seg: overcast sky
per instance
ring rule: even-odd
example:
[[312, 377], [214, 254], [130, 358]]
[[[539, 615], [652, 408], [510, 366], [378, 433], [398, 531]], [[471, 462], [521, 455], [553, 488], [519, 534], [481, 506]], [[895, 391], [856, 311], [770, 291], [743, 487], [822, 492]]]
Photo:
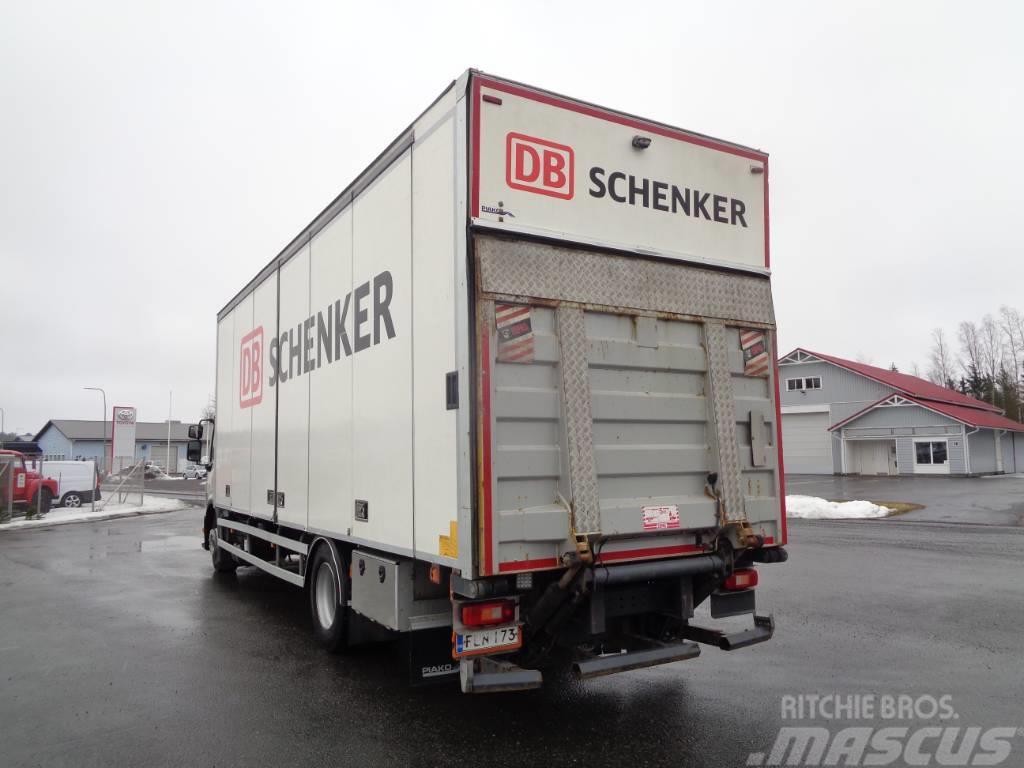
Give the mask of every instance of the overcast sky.
[[1021, 3], [532, 3], [402, 3], [52, 2], [4, 0], [0, 6], [0, 350], [0, 400], [9, 430], [36, 431], [49, 418], [100, 418], [101, 397], [82, 386], [105, 387], [109, 404], [137, 405], [141, 420], [164, 420], [174, 390], [173, 418], [192, 421], [214, 390], [215, 313], [467, 66], [766, 150], [771, 154], [772, 263], [781, 352], [797, 345], [842, 356], [925, 366], [931, 328], [977, 318], [1005, 303], [1024, 308], [1020, 228], [1024, 180], [1022, 97]]

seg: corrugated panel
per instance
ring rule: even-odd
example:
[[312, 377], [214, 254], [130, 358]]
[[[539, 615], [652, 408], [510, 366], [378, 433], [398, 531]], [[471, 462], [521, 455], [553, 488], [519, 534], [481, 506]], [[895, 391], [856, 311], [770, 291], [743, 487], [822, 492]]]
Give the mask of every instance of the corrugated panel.
[[717, 457], [713, 457], [709, 446], [706, 361], [700, 324], [660, 319], [654, 323], [650, 340], [639, 337], [637, 317], [590, 312], [586, 316], [590, 387], [594, 403], [593, 430], [602, 531], [608, 535], [643, 532], [642, 506], [678, 506], [683, 528], [715, 525], [715, 504], [702, 493], [707, 473], [718, 468]]
[[873, 428], [957, 426], [959, 431], [959, 422], [945, 416], [920, 407], [909, 406], [881, 406], [868, 412], [848, 423], [847, 427], [860, 429]]
[[982, 430], [969, 436], [970, 468], [972, 473], [991, 473], [996, 471], [995, 444], [992, 430]]
[[964, 474], [966, 471], [965, 458], [965, 451], [963, 439], [959, 437], [951, 437], [948, 442], [948, 454], [951, 474]]
[[1001, 440], [1003, 456], [1003, 472], [1010, 473], [1016, 472], [1014, 461], [1014, 449], [1013, 445], [1014, 433], [1008, 433], [1003, 435]]
[[[914, 437], [896, 437], [898, 473], [902, 475], [915, 474], [916, 467], [914, 441]], [[964, 474], [966, 470], [966, 463], [963, 440], [959, 433], [946, 436], [947, 442], [947, 459], [950, 474]], [[972, 443], [972, 465], [974, 461], [973, 448]], [[994, 450], [990, 456], [994, 463]], [[979, 471], [972, 466], [973, 472]]]
[[830, 446], [829, 413], [783, 414], [783, 444], [786, 471], [793, 474], [829, 474], [832, 470], [832, 461], [829, 451]]
[[[770, 295], [766, 292], [739, 309], [749, 276], [715, 275], [716, 290], [678, 284], [678, 274], [704, 280], [692, 267], [625, 259], [631, 269], [620, 272], [620, 257], [483, 237], [477, 243], [482, 288], [480, 327], [490, 334], [493, 507], [496, 535], [492, 550], [502, 571], [542, 567], [573, 547], [570, 533], [598, 533], [617, 538], [606, 543], [605, 553], [694, 546], [694, 531], [718, 526], [717, 503], [704, 492], [708, 473], [716, 471], [729, 520], [747, 520], [760, 535], [780, 539], [773, 379], [770, 375], [746, 375], [739, 329], [754, 321], [726, 323], [689, 318], [702, 311], [771, 319]], [[680, 292], [671, 297], [650, 285], [661, 277]], [[492, 309], [504, 304], [502, 326]], [[709, 351], [715, 365], [714, 382], [709, 375]], [[533, 354], [520, 354], [528, 336]], [[665, 317], [669, 310], [684, 317]]]
[[913, 474], [914, 460], [914, 455], [913, 440], [910, 438], [897, 438], [897, 461], [899, 474]]
[[481, 284], [484, 291], [497, 294], [569, 301], [585, 304], [680, 314], [767, 325], [775, 324], [769, 281], [764, 277], [726, 273], [684, 265], [641, 259], [634, 256], [616, 256], [520, 240], [511, 241], [481, 235], [475, 240], [479, 263]]
[[[831, 364], [823, 363], [784, 364], [779, 366], [781, 402], [783, 406], [833, 404], [833, 424], [894, 392], [891, 388]], [[787, 378], [820, 377], [822, 382], [821, 390], [788, 391], [786, 387]]]
[[[535, 356], [530, 364], [495, 362], [493, 367], [494, 467], [495, 488], [493, 509], [501, 511], [519, 510], [550, 505], [556, 502], [564, 459], [562, 453], [559, 357], [553, 309], [533, 306], [531, 314], [535, 344]], [[562, 535], [569, 532], [567, 524]]]

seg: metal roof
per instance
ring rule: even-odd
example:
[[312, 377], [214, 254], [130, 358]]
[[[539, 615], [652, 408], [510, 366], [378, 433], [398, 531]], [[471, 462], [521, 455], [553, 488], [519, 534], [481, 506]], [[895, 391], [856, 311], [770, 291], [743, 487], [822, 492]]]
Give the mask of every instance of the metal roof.
[[[70, 440], [110, 440], [111, 428], [111, 421], [61, 419], [49, 420], [33, 439], [37, 442], [49, 427], [54, 427]], [[167, 441], [168, 423], [164, 422], [136, 422], [136, 442]], [[171, 421], [171, 441], [188, 441], [187, 429], [189, 425], [178, 421]]]
[[[901, 395], [902, 400], [938, 413], [968, 426], [1017, 432], [1024, 432], [1024, 425], [992, 411], [940, 402], [917, 397]], [[895, 397], [894, 395], [887, 395], [874, 403], [829, 427], [829, 431], [834, 431], [849, 424]]]
[[979, 409], [996, 413], [1001, 412], [998, 407], [914, 376], [878, 367], [812, 351], [805, 348], [798, 348], [783, 357], [788, 357], [799, 351], [815, 357], [876, 381], [908, 395], [925, 400], [951, 404], [973, 409]]

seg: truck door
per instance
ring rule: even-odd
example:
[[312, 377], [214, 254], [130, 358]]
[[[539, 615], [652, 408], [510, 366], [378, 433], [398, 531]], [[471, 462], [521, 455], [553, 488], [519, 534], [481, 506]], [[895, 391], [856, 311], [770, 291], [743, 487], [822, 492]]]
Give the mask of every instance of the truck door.
[[4, 488], [0, 494], [5, 502], [7, 501], [8, 487], [11, 490], [13, 503], [19, 503], [27, 500], [27, 475], [24, 461], [20, 456], [12, 455], [0, 457], [4, 471], [2, 477]]
[[781, 513], [773, 339], [774, 321], [768, 278], [480, 235], [475, 240], [478, 295], [476, 318], [479, 363], [480, 573], [487, 574], [555, 567], [562, 553], [574, 550], [576, 536], [588, 537], [604, 562], [700, 553], [721, 526], [737, 525], [771, 543], [783, 543], [785, 523]]

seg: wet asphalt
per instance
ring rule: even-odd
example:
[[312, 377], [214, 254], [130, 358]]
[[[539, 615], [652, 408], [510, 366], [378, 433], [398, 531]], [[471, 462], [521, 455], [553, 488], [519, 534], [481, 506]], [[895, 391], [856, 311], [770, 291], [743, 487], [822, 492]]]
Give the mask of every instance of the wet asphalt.
[[[769, 749], [782, 722], [779, 701], [786, 694], [950, 694], [961, 725], [1024, 727], [1024, 587], [1020, 578], [1024, 536], [1021, 529], [892, 522], [791, 523], [790, 563], [761, 567], [760, 609], [773, 611], [778, 625], [774, 641], [728, 654], [708, 647], [698, 659], [582, 683], [551, 677], [542, 691], [464, 697], [455, 686], [407, 688], [404, 656], [392, 645], [331, 657], [314, 645], [302, 592], [248, 567], [227, 578], [215, 577], [199, 544], [200, 511], [188, 510], [161, 515], [0, 534], [0, 765], [253, 766], [448, 766], [744, 766], [749, 753]], [[1017, 738], [1008, 765], [1024, 765], [1024, 739]]]

